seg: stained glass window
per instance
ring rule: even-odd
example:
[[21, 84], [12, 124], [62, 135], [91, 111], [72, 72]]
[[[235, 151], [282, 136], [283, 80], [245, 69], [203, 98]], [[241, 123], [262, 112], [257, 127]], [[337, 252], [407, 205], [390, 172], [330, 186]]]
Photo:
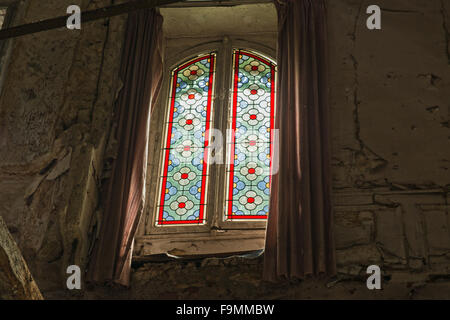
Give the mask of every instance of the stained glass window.
[[230, 118], [230, 128], [231, 135], [228, 148], [228, 154], [230, 158], [227, 174], [226, 207], [225, 214], [225, 221], [240, 221], [248, 219], [267, 219], [269, 208], [269, 203], [271, 175], [271, 163], [275, 102], [274, 98], [275, 92], [274, 84], [275, 78], [275, 65], [267, 59], [253, 53], [241, 50], [234, 50], [234, 80]]
[[194, 59], [180, 66], [173, 71], [171, 82], [171, 91], [169, 111], [165, 125], [165, 136], [162, 171], [160, 179], [160, 196], [158, 206], [158, 212], [157, 225], [204, 224], [206, 215], [206, 208], [208, 173], [208, 165], [204, 165], [208, 152], [206, 152], [210, 139], [206, 135], [211, 126], [211, 122], [215, 68], [215, 54], [211, 53]]

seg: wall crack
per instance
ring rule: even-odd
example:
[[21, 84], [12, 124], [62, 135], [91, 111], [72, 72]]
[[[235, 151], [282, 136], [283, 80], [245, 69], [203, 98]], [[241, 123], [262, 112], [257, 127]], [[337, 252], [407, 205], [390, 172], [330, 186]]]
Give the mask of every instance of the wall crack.
[[357, 30], [363, 11], [365, 1], [361, 0], [359, 5], [358, 12], [356, 16], [352, 34], [350, 34], [353, 44], [352, 53], [348, 56], [352, 62], [354, 71], [353, 96], [353, 103], [354, 105], [353, 116], [355, 131], [355, 138], [358, 142], [360, 149], [356, 152], [361, 154], [365, 157], [368, 157], [367, 152], [371, 155], [377, 163], [373, 169], [376, 170], [383, 168], [387, 165], [387, 161], [375, 152], [365, 143], [361, 137], [361, 127], [359, 117], [359, 107], [361, 103], [359, 99], [359, 91], [358, 93], [359, 83], [358, 68], [359, 66], [358, 61], [355, 55], [355, 50], [357, 39]]
[[450, 64], [450, 34], [448, 26], [446, 11], [446, 6], [445, 8], [444, 0], [441, 0], [441, 12], [443, 21], [443, 25], [445, 40], [445, 51], [448, 62], [449, 66]]

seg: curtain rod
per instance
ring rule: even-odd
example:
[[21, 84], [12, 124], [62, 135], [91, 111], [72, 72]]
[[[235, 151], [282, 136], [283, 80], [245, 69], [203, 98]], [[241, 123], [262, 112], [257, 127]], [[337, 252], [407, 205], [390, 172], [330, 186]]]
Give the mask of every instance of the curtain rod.
[[[153, 8], [184, 1], [186, 0], [139, 0], [93, 10], [84, 12], [82, 12], [81, 17], [82, 23], [129, 13], [135, 11], [144, 9]], [[27, 24], [0, 30], [0, 40], [4, 40], [9, 38], [13, 38], [26, 35], [63, 27], [66, 27], [67, 21], [69, 15], [54, 18]]]

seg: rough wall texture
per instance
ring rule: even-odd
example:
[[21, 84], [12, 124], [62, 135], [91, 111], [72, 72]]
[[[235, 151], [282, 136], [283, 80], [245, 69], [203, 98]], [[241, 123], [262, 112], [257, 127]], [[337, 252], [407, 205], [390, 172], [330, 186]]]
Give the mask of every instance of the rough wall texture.
[[[85, 267], [87, 254], [94, 238], [98, 216], [95, 212], [98, 206], [98, 195], [106, 143], [108, 136], [114, 96], [118, 89], [117, 72], [119, 64], [125, 17], [121, 16], [107, 21], [101, 20], [83, 25], [81, 31], [70, 31], [65, 28], [26, 36], [15, 40], [0, 100], [0, 211], [42, 289], [61, 288], [64, 284], [65, 268], [72, 263]], [[18, 24], [64, 15], [69, 4], [79, 4], [83, 10], [110, 5], [112, 1], [106, 0], [77, 1], [47, 0], [43, 1], [27, 1], [23, 9], [23, 17]]]
[[[449, 279], [443, 276], [431, 276], [413, 277], [405, 273], [396, 275], [385, 275], [382, 280], [382, 290], [368, 290], [366, 286], [367, 275], [361, 276], [341, 276], [335, 279], [307, 279], [300, 281], [269, 283], [261, 281], [262, 265], [262, 259], [246, 259], [238, 257], [232, 257], [224, 259], [211, 258], [203, 260], [180, 262], [149, 263], [142, 266], [137, 265], [132, 277], [132, 285], [129, 289], [105, 287], [85, 292], [84, 298], [95, 299], [184, 299], [188, 300], [205, 299], [339, 299], [450, 299]], [[49, 295], [48, 298], [56, 298], [60, 296]]]
[[382, 9], [382, 31], [371, 31], [366, 28], [366, 9], [372, 2], [363, 0], [329, 1], [329, 13], [333, 163], [336, 217], [336, 237], [338, 252], [338, 262], [343, 272], [359, 274], [363, 266], [373, 263], [381, 266], [383, 270], [402, 270], [406, 272], [450, 272], [450, 218], [449, 214], [450, 184], [450, 133], [449, 129], [450, 99], [450, 62], [448, 53], [449, 37], [450, 3], [445, 0], [424, 1], [416, 0], [376, 1]]
[[30, 272], [24, 259], [21, 254], [19, 249], [9, 232], [6, 225], [0, 215], [0, 299], [18, 299], [39, 300], [43, 298]]
[[[378, 297], [407, 297], [420, 288], [423, 297], [434, 297], [449, 287], [450, 261], [450, 154], [449, 116], [450, 112], [450, 3], [446, 0], [376, 0], [382, 8], [382, 31], [369, 31], [366, 27], [366, 8], [373, 2], [364, 0], [329, 0], [329, 27], [334, 191], [339, 272], [338, 285], [316, 281], [309, 284], [270, 286], [259, 281], [261, 262], [213, 262], [170, 263], [136, 266], [131, 291], [107, 290], [87, 293], [86, 297], [169, 298], [207, 297], [232, 298], [252, 297], [259, 292], [259, 298], [372, 297], [365, 287], [365, 267], [378, 263], [389, 283], [400, 283], [401, 288], [393, 285], [392, 294], [372, 293]], [[80, 32], [69, 32], [61, 29], [16, 39], [0, 100], [0, 211], [44, 293], [56, 298], [49, 292], [64, 288], [64, 267], [75, 262], [84, 267], [99, 217], [99, 186], [109, 150], [105, 150], [110, 130], [111, 105], [119, 86], [117, 76], [124, 17], [87, 24]], [[107, 5], [110, 1], [79, 1], [47, 0], [28, 2], [24, 22], [60, 15], [69, 4], [80, 3], [84, 9]], [[195, 273], [199, 276], [187, 284], [180, 283]]]

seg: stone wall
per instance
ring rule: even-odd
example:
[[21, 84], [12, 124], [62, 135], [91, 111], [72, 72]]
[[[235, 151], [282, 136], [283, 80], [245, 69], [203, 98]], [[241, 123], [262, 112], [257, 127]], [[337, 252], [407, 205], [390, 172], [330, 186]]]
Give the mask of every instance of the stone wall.
[[[445, 278], [450, 272], [450, 219], [449, 215], [450, 185], [449, 124], [450, 104], [450, 3], [446, 0], [338, 0], [329, 0], [329, 25], [334, 198], [336, 215], [336, 239], [340, 278], [362, 279], [369, 264], [379, 264], [385, 275], [406, 282]], [[45, 296], [59, 297], [50, 293], [64, 288], [66, 266], [74, 263], [84, 267], [101, 217], [100, 188], [112, 150], [108, 150], [113, 100], [121, 84], [117, 79], [125, 16], [85, 24], [81, 31], [69, 31], [64, 28], [15, 39], [0, 98], [0, 211]], [[264, 286], [265, 297], [309, 297], [297, 286], [288, 294], [285, 287], [272, 287], [258, 282], [262, 264], [217, 263], [213, 262], [136, 265], [132, 285], [141, 291], [112, 293], [119, 297], [163, 297], [158, 293], [167, 293], [167, 297], [193, 297], [205, 285], [210, 285], [220, 297], [246, 297], [246, 292], [256, 292]], [[83, 10], [106, 6], [114, 1], [29, 0], [24, 7], [19, 24], [62, 15], [69, 4], [80, 4]], [[382, 7], [382, 31], [369, 31], [365, 26], [367, 5], [376, 3]], [[177, 276], [181, 272], [187, 276], [193, 272], [204, 276], [173, 293], [168, 287], [183, 280]], [[158, 283], [158, 292], [145, 291], [143, 285]], [[226, 284], [216, 279], [233, 279]], [[165, 278], [171, 279], [164, 288]]]
[[[184, 300], [237, 299], [266, 299], [270, 300], [287, 299], [434, 299], [450, 299], [450, 288], [449, 277], [439, 276], [412, 276], [404, 273], [397, 275], [385, 274], [382, 279], [382, 290], [368, 290], [366, 284], [367, 275], [357, 276], [340, 275], [334, 279], [321, 278], [317, 279], [308, 278], [301, 281], [270, 283], [261, 280], [262, 268], [262, 258], [250, 259], [235, 256], [224, 259], [212, 258], [201, 260], [180, 261], [149, 263], [142, 265], [136, 264], [132, 277], [132, 284], [129, 289], [105, 287], [86, 291], [83, 298], [92, 299], [180, 299]], [[60, 295], [50, 295], [49, 299]]]
[[18, 299], [41, 300], [42, 296], [21, 254], [19, 249], [9, 232], [6, 225], [0, 215], [0, 300]]
[[[331, 83], [331, 95], [334, 195], [336, 214], [336, 238], [340, 271], [345, 273], [359, 274], [364, 266], [378, 263], [384, 270], [438, 272], [450, 273], [450, 219], [449, 215], [450, 185], [450, 136], [449, 126], [450, 104], [450, 70], [449, 47], [450, 3], [445, 0], [407, 0], [385, 1], [346, 0], [342, 1], [329, 1], [329, 20]], [[378, 4], [382, 9], [382, 30], [372, 32], [366, 28], [366, 8], [371, 4]]]
[[[63, 287], [65, 283], [65, 268], [74, 263], [84, 268], [98, 225], [99, 189], [103, 167], [106, 144], [110, 130], [113, 100], [119, 87], [117, 77], [126, 15], [105, 21], [100, 20], [82, 25], [81, 31], [70, 31], [64, 28], [34, 34], [15, 39], [0, 98], [0, 212], [17, 242], [38, 284], [43, 291]], [[15, 22], [16, 25], [64, 15], [69, 4], [79, 4], [83, 10], [112, 5], [112, 0], [53, 0], [39, 1], [29, 0], [20, 8], [22, 18]]]

